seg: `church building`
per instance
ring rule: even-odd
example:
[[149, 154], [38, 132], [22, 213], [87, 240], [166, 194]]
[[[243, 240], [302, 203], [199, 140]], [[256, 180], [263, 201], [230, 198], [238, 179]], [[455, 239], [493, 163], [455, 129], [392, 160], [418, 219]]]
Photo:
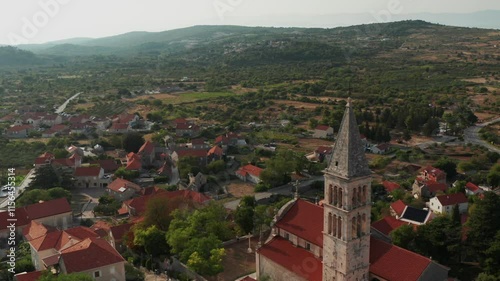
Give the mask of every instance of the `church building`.
[[364, 146], [361, 140], [351, 100], [349, 98], [329, 165], [325, 172], [325, 189], [324, 199], [317, 205], [297, 197], [280, 209], [273, 222], [271, 235], [256, 251], [257, 280], [288, 281], [371, 281], [377, 280], [400, 281], [442, 281], [447, 280], [449, 269], [426, 257], [393, 245], [382, 239], [370, 234], [371, 196], [371, 172], [365, 157]]

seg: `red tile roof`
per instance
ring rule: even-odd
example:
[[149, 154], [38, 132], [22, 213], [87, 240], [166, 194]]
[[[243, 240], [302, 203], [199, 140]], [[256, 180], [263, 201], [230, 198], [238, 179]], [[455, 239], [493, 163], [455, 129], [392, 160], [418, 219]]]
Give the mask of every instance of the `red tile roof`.
[[372, 222], [372, 227], [384, 234], [388, 236], [391, 232], [400, 227], [403, 225], [407, 225], [410, 223], [402, 221], [401, 221], [391, 216], [387, 216], [382, 219], [373, 223]]
[[216, 136], [215, 143], [216, 144], [227, 144], [228, 142], [228, 140], [226, 136], [225, 135], [221, 135], [217, 137]]
[[323, 208], [307, 201], [299, 199], [293, 205], [276, 224], [277, 227], [296, 235], [306, 240], [315, 245], [322, 246], [323, 242]]
[[207, 155], [212, 155], [212, 154], [216, 155], [220, 157], [223, 155], [223, 151], [219, 146], [215, 146], [213, 147], [208, 151]]
[[383, 181], [382, 183], [387, 192], [389, 193], [395, 190], [400, 188], [400, 185], [394, 182], [387, 181]]
[[34, 281], [38, 280], [39, 276], [40, 278], [43, 272], [41, 271], [35, 271], [33, 272], [23, 273], [19, 273], [15, 275], [14, 276], [14, 280], [17, 281]]
[[138, 185], [129, 181], [119, 178], [117, 178], [107, 186], [107, 188], [116, 192], [121, 193], [125, 192], [126, 190], [130, 188], [137, 192], [139, 192], [141, 191], [141, 187]]
[[436, 196], [437, 200], [444, 206], [454, 205], [468, 202], [468, 200], [466, 196], [462, 193], [458, 193], [454, 194], [451, 194]]
[[467, 182], [465, 187], [467, 188], [465, 189], [471, 190], [469, 191], [475, 192], [479, 190], [480, 188], [476, 185], [470, 182]]
[[33, 220], [29, 223], [27, 227], [23, 229], [23, 236], [29, 241], [40, 237], [45, 235], [50, 232], [56, 230], [56, 229], [52, 227], [46, 226]]
[[121, 241], [123, 237], [131, 228], [134, 224], [132, 223], [126, 223], [128, 224], [123, 224], [111, 227], [110, 230], [116, 243], [116, 241]]
[[319, 146], [315, 151], [316, 153], [321, 154], [328, 154], [332, 153], [333, 149], [333, 147], [331, 146]]
[[67, 273], [80, 272], [89, 270], [125, 261], [116, 250], [105, 240], [101, 238], [88, 238], [68, 248], [61, 251], [61, 258], [66, 269]]
[[447, 174], [443, 171], [437, 168], [430, 166], [426, 166], [423, 171], [425, 171], [429, 174], [433, 175], [439, 178], [444, 178], [446, 175]]
[[[26, 209], [23, 207], [19, 208], [16, 208], [15, 215], [13, 218], [17, 219], [16, 223], [16, 227], [20, 227], [28, 225], [31, 221], [26, 212]], [[7, 229], [8, 223], [9, 225], [8, 219], [12, 217], [9, 217], [9, 212], [0, 212], [0, 230], [4, 230]]]
[[174, 123], [179, 124], [186, 124], [188, 121], [186, 119], [182, 118], [178, 118], [174, 120]]
[[247, 276], [246, 277], [240, 280], [241, 281], [256, 281], [254, 278]]
[[325, 125], [319, 125], [314, 129], [317, 130], [326, 131], [332, 127]]
[[24, 208], [28, 217], [32, 220], [62, 214], [72, 212], [71, 207], [66, 198], [60, 198], [43, 202], [26, 206]]
[[402, 216], [406, 208], [406, 204], [401, 200], [398, 200], [390, 205], [393, 210], [395, 211], [398, 216]]
[[240, 168], [235, 172], [243, 176], [245, 176], [248, 174], [258, 177], [260, 177], [260, 175], [263, 170], [263, 169], [253, 165], [249, 164]]
[[109, 128], [112, 130], [124, 130], [128, 129], [129, 124], [127, 123], [113, 123], [111, 127]]
[[[323, 271], [322, 261], [310, 252], [300, 247], [296, 247], [289, 241], [279, 236], [277, 236], [257, 250], [259, 251], [257, 252], [293, 273], [309, 281], [322, 281], [322, 269]], [[307, 265], [307, 269], [303, 267]]]
[[431, 260], [415, 253], [387, 243], [372, 237], [371, 236], [370, 245], [370, 273], [387, 280], [410, 281], [418, 280], [431, 262]]
[[149, 141], [146, 141], [141, 147], [138, 152], [139, 153], [144, 153], [149, 154], [153, 153], [155, 148], [154, 144]]
[[179, 130], [198, 130], [199, 128], [199, 126], [185, 123], [179, 123], [176, 125], [176, 129]]
[[128, 161], [127, 165], [125, 169], [128, 170], [138, 170], [142, 169], [142, 165], [141, 161], [136, 158], [131, 159], [133, 160]]
[[19, 126], [14, 126], [7, 129], [7, 132], [20, 132], [20, 131], [33, 129], [33, 126], [31, 125], [21, 125]]
[[99, 176], [100, 173], [102, 168], [99, 166], [100, 167], [93, 166], [89, 166], [91, 167], [78, 167], [75, 169], [74, 176], [77, 177], [95, 177]]
[[428, 180], [425, 184], [427, 187], [429, 191], [434, 193], [440, 191], [445, 192], [447, 188], [447, 187], [445, 183], [439, 183], [435, 181], [431, 180]]
[[113, 172], [117, 170], [120, 166], [114, 159], [105, 159], [101, 160], [91, 161], [90, 164], [96, 164], [103, 168], [105, 172]]

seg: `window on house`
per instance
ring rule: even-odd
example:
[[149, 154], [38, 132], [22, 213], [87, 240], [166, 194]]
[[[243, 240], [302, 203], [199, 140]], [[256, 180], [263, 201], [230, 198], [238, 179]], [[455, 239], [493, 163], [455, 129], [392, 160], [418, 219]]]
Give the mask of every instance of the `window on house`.
[[290, 240], [289, 238], [290, 238], [288, 233], [285, 233], [285, 239]]
[[101, 272], [99, 271], [95, 271], [93, 275], [94, 275], [94, 279], [95, 278], [101, 277]]
[[306, 243], [306, 248], [307, 250], [311, 250], [311, 244], [310, 243]]

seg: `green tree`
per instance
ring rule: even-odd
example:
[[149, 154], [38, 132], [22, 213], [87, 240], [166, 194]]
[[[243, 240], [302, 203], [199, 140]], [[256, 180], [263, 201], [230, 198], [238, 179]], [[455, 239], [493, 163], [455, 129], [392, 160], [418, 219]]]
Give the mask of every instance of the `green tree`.
[[414, 242], [416, 235], [412, 225], [403, 225], [390, 233], [390, 236], [393, 242], [393, 244], [401, 247], [406, 249], [413, 250], [414, 248]]
[[115, 171], [115, 175], [116, 177], [125, 179], [130, 181], [138, 177], [139, 177], [140, 173], [139, 171], [126, 170], [125, 167], [120, 167]]
[[145, 142], [144, 137], [141, 135], [137, 133], [129, 133], [124, 136], [122, 141], [123, 145], [123, 149], [128, 152], [137, 152], [140, 148]]
[[20, 206], [24, 206], [37, 203], [40, 201], [46, 201], [54, 199], [62, 198], [64, 197], [68, 199], [68, 202], [71, 202], [72, 197], [71, 192], [60, 187], [55, 187], [57, 188], [52, 188], [47, 190], [39, 189], [29, 190], [25, 192], [18, 198], [17, 203]]
[[159, 229], [154, 225], [153, 225], [145, 229], [141, 227], [135, 227], [134, 230], [134, 242], [133, 240], [134, 245], [142, 247], [146, 253], [154, 257], [158, 257], [160, 255], [167, 254], [169, 253], [169, 249], [168, 245], [166, 241], [165, 232]]
[[138, 269], [132, 265], [128, 263], [126, 263], [125, 266], [125, 271], [126, 281], [144, 281], [145, 279], [145, 273]]
[[469, 220], [467, 222], [468, 229], [467, 238], [467, 242], [471, 254], [476, 255], [483, 266], [486, 258], [485, 251], [491, 247], [494, 243], [497, 232], [500, 230], [500, 203], [499, 196], [492, 192], [485, 192], [483, 200], [478, 200], [471, 209]]
[[59, 179], [55, 171], [51, 165], [40, 166], [34, 173], [34, 178], [30, 183], [28, 188], [29, 190], [34, 189], [48, 189], [59, 185]]
[[457, 173], [456, 168], [457, 168], [457, 164], [456, 160], [446, 157], [441, 157], [434, 165], [434, 167], [438, 168], [446, 172], [448, 180], [449, 179], [451, 179], [455, 177]]
[[240, 234], [245, 234], [249, 233], [253, 230], [254, 226], [254, 208], [250, 206], [247, 206], [241, 205], [239, 206], [238, 206], [235, 212], [235, 221], [236, 223], [239, 227], [241, 231]]

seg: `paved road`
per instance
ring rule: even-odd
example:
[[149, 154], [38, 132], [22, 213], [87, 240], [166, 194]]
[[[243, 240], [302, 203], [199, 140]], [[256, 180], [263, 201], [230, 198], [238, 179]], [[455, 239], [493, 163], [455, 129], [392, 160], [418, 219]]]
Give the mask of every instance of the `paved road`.
[[[27, 187], [28, 187], [32, 180], [31, 176], [34, 174], [35, 170], [36, 169], [32, 169], [26, 176], [24, 179], [16, 189], [16, 193], [15, 195], [16, 199], [20, 194], [22, 194], [26, 188]], [[7, 198], [1, 198], [0, 205], [0, 209], [3, 209], [7, 207], [8, 202]]]
[[77, 97], [81, 94], [81, 93], [81, 92], [74, 95], [65, 101], [62, 105], [57, 108], [55, 112], [56, 114], [60, 114], [60, 113], [64, 112], [65, 109], [69, 102]]
[[[259, 192], [254, 195], [256, 200], [259, 201], [259, 200], [271, 197], [274, 194], [278, 194], [282, 195], [291, 196], [292, 192], [295, 188], [294, 183], [289, 183], [279, 187], [273, 188], [266, 192]], [[299, 182], [299, 191], [304, 191], [303, 188], [310, 186], [314, 182], [323, 179], [323, 176], [316, 176], [303, 181]], [[240, 198], [235, 200], [231, 201], [224, 204], [225, 208], [233, 210], [236, 210], [241, 200]]]
[[466, 143], [470, 143], [480, 145], [485, 147], [491, 151], [495, 152], [500, 153], [500, 149], [482, 140], [479, 135], [479, 131], [484, 127], [497, 122], [500, 122], [500, 117], [484, 123], [483, 123], [467, 128], [464, 132], [464, 142]]

